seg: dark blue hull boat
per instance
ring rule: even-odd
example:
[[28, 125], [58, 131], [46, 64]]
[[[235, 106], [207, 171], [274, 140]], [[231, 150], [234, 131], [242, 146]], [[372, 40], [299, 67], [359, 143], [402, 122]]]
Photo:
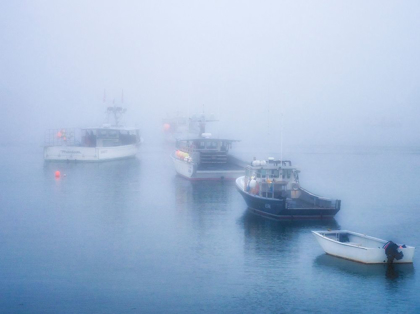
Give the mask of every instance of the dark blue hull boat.
[[340, 210], [341, 202], [340, 200], [332, 200], [317, 196], [299, 187], [299, 197], [295, 198], [289, 197], [292, 195], [285, 195], [276, 198], [270, 197], [270, 198], [258, 195], [254, 195], [249, 192], [244, 190], [244, 177], [241, 177], [236, 180], [236, 187], [244, 199], [250, 211], [254, 213], [274, 219], [331, 219]]

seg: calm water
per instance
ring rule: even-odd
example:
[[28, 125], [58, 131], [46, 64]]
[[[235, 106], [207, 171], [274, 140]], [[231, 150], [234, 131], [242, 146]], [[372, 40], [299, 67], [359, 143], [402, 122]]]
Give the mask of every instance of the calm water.
[[[420, 247], [420, 151], [415, 149], [382, 148], [312, 147], [290, 150], [287, 154], [301, 169], [301, 184], [311, 192], [342, 199], [342, 209], [333, 221], [309, 222], [276, 222], [247, 213], [245, 203], [231, 182], [190, 182], [176, 176], [170, 159], [168, 146], [150, 146], [145, 142], [137, 159], [97, 164], [43, 163], [41, 147], [0, 146], [0, 313], [334, 313], [420, 313], [420, 279], [416, 268], [420, 261], [420, 252], [415, 255], [414, 265], [397, 265], [392, 272], [383, 265], [363, 265], [325, 255], [311, 234], [311, 230], [333, 228], [348, 229]], [[56, 169], [67, 175], [59, 179], [53, 178]]]

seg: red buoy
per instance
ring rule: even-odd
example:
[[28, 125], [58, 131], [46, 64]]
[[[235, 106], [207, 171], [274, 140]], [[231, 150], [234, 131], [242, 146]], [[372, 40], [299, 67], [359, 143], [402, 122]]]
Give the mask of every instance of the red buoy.
[[60, 171], [57, 170], [55, 173], [55, 177], [58, 178], [60, 177]]

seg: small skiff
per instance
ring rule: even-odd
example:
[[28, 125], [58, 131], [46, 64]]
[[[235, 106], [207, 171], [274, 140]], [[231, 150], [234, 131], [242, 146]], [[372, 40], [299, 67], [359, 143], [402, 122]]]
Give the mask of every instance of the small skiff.
[[312, 231], [318, 242], [327, 254], [358, 262], [370, 264], [387, 263], [412, 263], [415, 249], [414, 247], [403, 244], [397, 244], [391, 241], [387, 241], [362, 234], [346, 230], [334, 230], [330, 231]]

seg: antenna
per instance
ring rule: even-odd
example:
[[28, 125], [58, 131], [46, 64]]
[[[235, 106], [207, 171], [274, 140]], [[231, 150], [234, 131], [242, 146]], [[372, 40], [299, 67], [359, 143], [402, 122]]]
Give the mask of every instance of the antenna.
[[283, 157], [282, 159], [283, 151], [283, 115], [281, 112], [280, 122], [281, 126], [280, 133], [280, 159], [282, 163], [283, 161]]
[[119, 126], [119, 120], [121, 117], [126, 111], [126, 109], [124, 109], [121, 107], [117, 107], [114, 102], [114, 106], [110, 107], [107, 108], [108, 117], [110, 113], [112, 113], [114, 117], [115, 122], [115, 126]]

